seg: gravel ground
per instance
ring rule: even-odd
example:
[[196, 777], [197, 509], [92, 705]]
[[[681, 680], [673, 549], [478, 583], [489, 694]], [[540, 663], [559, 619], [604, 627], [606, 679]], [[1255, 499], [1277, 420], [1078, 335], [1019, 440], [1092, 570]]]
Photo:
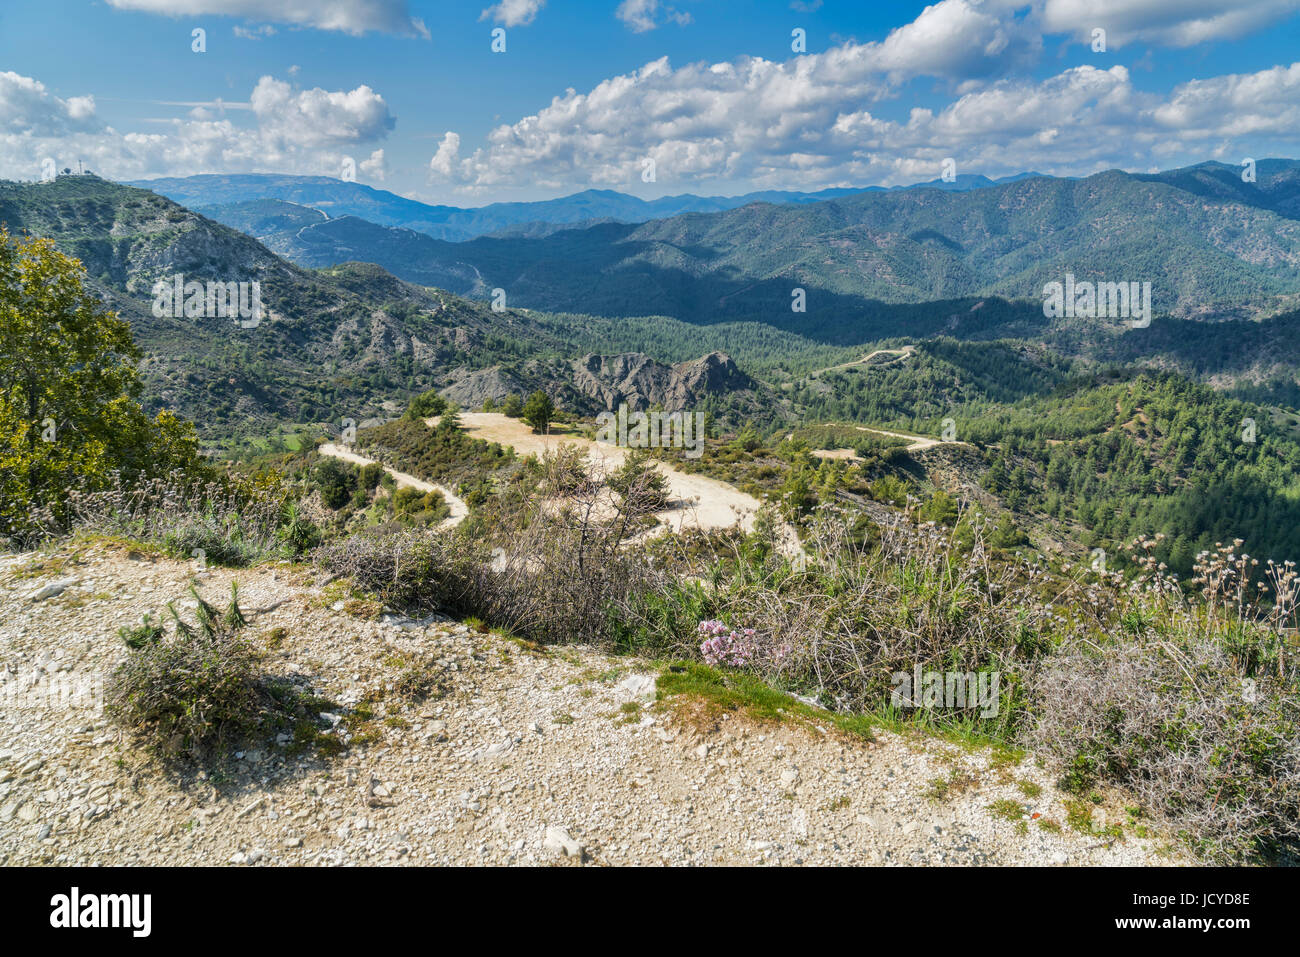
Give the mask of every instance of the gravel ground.
[[[844, 736], [830, 726], [758, 723], [738, 713], [711, 714], [694, 702], [654, 703], [654, 666], [576, 646], [542, 651], [441, 618], [359, 617], [367, 609], [311, 568], [286, 565], [209, 570], [114, 545], [84, 544], [0, 560], [0, 864], [227, 864], [243, 866], [379, 864], [623, 864], [1132, 865], [1177, 863], [1161, 840], [1117, 839], [1073, 831], [1050, 776], [1029, 757], [1017, 764], [933, 739], [878, 731], [874, 742]], [[378, 702], [376, 715], [338, 757], [298, 756], [280, 744], [233, 754], [220, 771], [168, 771], [121, 737], [88, 697], [59, 703], [42, 692], [55, 682], [95, 684], [125, 655], [115, 630], [174, 599], [184, 609], [187, 584], [196, 574], [204, 597], [221, 606], [236, 579], [252, 636], [267, 648], [269, 671], [298, 676], [344, 711], [364, 698]], [[421, 660], [439, 676], [441, 694], [415, 704], [391, 690], [403, 661]], [[1123, 821], [1118, 800], [1094, 808], [1094, 822]], [[957, 781], [942, 795], [934, 793], [935, 780]]]

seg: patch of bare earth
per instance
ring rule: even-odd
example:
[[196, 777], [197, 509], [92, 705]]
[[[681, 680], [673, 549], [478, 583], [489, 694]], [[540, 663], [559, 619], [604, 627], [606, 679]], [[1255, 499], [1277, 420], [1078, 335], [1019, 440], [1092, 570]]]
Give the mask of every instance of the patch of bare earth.
[[[231, 864], [244, 866], [375, 864], [1144, 864], [1158, 860], [1154, 842], [1074, 834], [1047, 774], [1029, 761], [1004, 766], [990, 753], [880, 731], [874, 743], [842, 736], [830, 726], [763, 723], [685, 703], [655, 704], [651, 665], [578, 646], [539, 650], [441, 618], [418, 621], [382, 612], [306, 567], [283, 564], [240, 570], [208, 569], [108, 544], [92, 543], [0, 559], [0, 656], [5, 671], [0, 714], [0, 864]], [[57, 702], [40, 692], [53, 679], [103, 679], [126, 654], [116, 630], [175, 599], [182, 608], [191, 576], [208, 599], [219, 604], [237, 579], [252, 638], [265, 650], [267, 671], [296, 679], [333, 703], [341, 754], [296, 753], [288, 742], [253, 742], [203, 771], [168, 771], [121, 734], [90, 701]], [[432, 678], [433, 694], [421, 701], [401, 696], [401, 677], [414, 661]], [[1017, 802], [1018, 816], [988, 810], [997, 800]], [[934, 781], [959, 781], [934, 797]]]
[[[725, 482], [701, 475], [684, 473], [662, 462], [655, 464], [667, 478], [669, 489], [669, 508], [655, 515], [664, 530], [681, 531], [684, 527], [704, 530], [725, 529], [738, 525], [747, 532], [753, 529], [755, 517], [761, 505], [759, 500]], [[629, 450], [618, 446], [596, 442], [581, 436], [536, 434], [526, 423], [499, 413], [460, 413], [459, 419], [466, 431], [474, 437], [513, 447], [517, 454], [541, 456], [561, 445], [573, 445], [584, 451], [590, 464], [598, 471], [611, 471], [621, 467]], [[799, 552], [797, 535], [788, 526], [783, 529], [782, 546], [789, 555]]]

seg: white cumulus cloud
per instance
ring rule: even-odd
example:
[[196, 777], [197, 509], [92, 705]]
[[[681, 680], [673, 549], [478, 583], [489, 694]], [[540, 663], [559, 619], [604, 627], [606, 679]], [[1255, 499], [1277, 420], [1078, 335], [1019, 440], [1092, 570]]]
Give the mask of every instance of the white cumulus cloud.
[[210, 15], [243, 17], [260, 22], [274, 22], [357, 35], [372, 32], [429, 37], [429, 33], [421, 20], [411, 16], [407, 0], [279, 0], [272, 2], [265, 0], [107, 0], [114, 8], [174, 16], [193, 16]]
[[632, 31], [638, 33], [647, 32], [655, 29], [662, 23], [670, 21], [682, 26], [690, 24], [693, 19], [689, 12], [680, 11], [670, 6], [664, 6], [661, 13], [659, 0], [623, 0], [615, 11], [615, 16], [620, 20]]
[[524, 26], [531, 24], [540, 10], [545, 4], [545, 0], [500, 0], [502, 1], [483, 10], [480, 16], [479, 20], [490, 19], [507, 27]]
[[384, 181], [386, 172], [385, 157], [385, 152], [382, 148], [374, 151], [368, 159], [362, 161], [359, 165], [361, 171], [373, 180]]
[[1042, 0], [1041, 19], [1044, 29], [1051, 33], [1068, 33], [1081, 40], [1088, 39], [1096, 28], [1105, 29], [1108, 46], [1118, 47], [1138, 40], [1163, 46], [1186, 47], [1202, 43], [1234, 39], [1289, 17], [1300, 11], [1300, 0], [1105, 0]]
[[441, 142], [437, 151], [430, 161], [430, 171], [432, 176], [444, 180], [455, 178], [459, 155], [460, 137], [456, 132], [448, 131]]
[[797, 57], [783, 63], [754, 58], [673, 68], [665, 57], [637, 71], [608, 79], [583, 94], [571, 89], [538, 112], [490, 131], [483, 145], [465, 154], [459, 135], [449, 131], [429, 165], [431, 178], [473, 193], [523, 188], [639, 187], [643, 160], [654, 159], [658, 183], [680, 185], [743, 181], [758, 189], [902, 183], [938, 177], [944, 158], [955, 157], [961, 172], [1002, 173], [1030, 169], [1076, 176], [1109, 167], [1145, 168], [1173, 154], [1203, 158], [1218, 154], [1233, 137], [1253, 136], [1252, 147], [1293, 153], [1300, 142], [1300, 64], [1183, 83], [1165, 95], [1139, 90], [1125, 67], [1079, 66], [1042, 79], [1000, 78], [963, 93], [939, 109], [913, 109], [903, 118], [882, 117], [879, 105], [892, 90], [881, 71], [893, 65], [880, 46], [847, 43], [820, 54]]
[[292, 146], [317, 147], [369, 141], [381, 137], [393, 128], [395, 121], [382, 97], [365, 84], [349, 91], [327, 91], [320, 88], [301, 90], [269, 76], [263, 76], [249, 98], [263, 134]]
[[36, 80], [13, 72], [0, 72], [0, 132], [37, 137], [58, 137], [70, 134], [98, 130], [103, 126], [96, 116], [94, 96], [81, 96], [62, 99], [48, 92], [43, 84]]
[[[171, 104], [188, 108], [186, 115], [149, 132], [121, 132], [99, 119], [92, 96], [61, 98], [50, 93], [38, 80], [13, 73], [0, 73], [0, 178], [36, 179], [41, 159], [51, 155], [61, 167], [81, 161], [104, 176], [121, 179], [206, 172], [267, 171], [336, 174], [346, 150], [383, 139], [396, 125], [383, 97], [364, 84], [349, 91], [303, 90], [269, 76], [259, 79], [247, 103]], [[384, 178], [384, 154], [380, 148], [360, 165], [376, 179]], [[230, 119], [231, 112], [245, 118], [239, 124]]]
[[974, 0], [943, 0], [925, 8], [915, 20], [892, 31], [875, 49], [877, 65], [899, 77], [923, 75], [969, 78], [1007, 72], [1031, 62], [1041, 50], [1041, 35], [1028, 20], [1011, 17], [997, 5]]

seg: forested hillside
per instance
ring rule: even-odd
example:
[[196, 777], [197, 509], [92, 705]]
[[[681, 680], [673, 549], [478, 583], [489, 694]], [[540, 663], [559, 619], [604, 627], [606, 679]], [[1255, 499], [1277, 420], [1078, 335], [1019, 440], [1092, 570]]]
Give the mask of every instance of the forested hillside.
[[1178, 375], [1120, 366], [1097, 370], [1089, 363], [1064, 359], [1039, 345], [1013, 341], [976, 343], [939, 339], [920, 343], [907, 361], [832, 370], [801, 382], [795, 401], [811, 418], [864, 423], [939, 436], [947, 423], [954, 441], [972, 443], [983, 450], [984, 466], [976, 480], [1008, 508], [1031, 521], [1045, 516], [1082, 546], [1114, 549], [1140, 535], [1165, 535], [1155, 554], [1183, 576], [1190, 572], [1196, 554], [1240, 537], [1251, 555], [1283, 561], [1300, 553], [1300, 441], [1293, 415], [1230, 397]]
[[[1145, 177], [1112, 170], [1079, 180], [1034, 176], [971, 190], [918, 189], [861, 192], [811, 204], [756, 203], [713, 213], [691, 212], [637, 225], [613, 222], [528, 236], [481, 237], [464, 243], [439, 242], [424, 235], [335, 220], [275, 235], [286, 257], [317, 267], [354, 258], [362, 236], [374, 260], [401, 277], [480, 297], [503, 288], [512, 303], [541, 309], [627, 316], [662, 314], [699, 324], [738, 319], [764, 322], [810, 335], [860, 341], [908, 333], [908, 316], [938, 318], [937, 310], [895, 311], [890, 306], [993, 296], [1041, 304], [1043, 284], [1074, 274], [1079, 280], [1151, 282], [1153, 313], [1192, 318], [1259, 318], [1294, 307], [1300, 294], [1300, 177], [1292, 160], [1261, 160], [1256, 183], [1232, 182], [1226, 166], [1206, 166]], [[806, 291], [806, 312], [792, 312], [792, 289]]]

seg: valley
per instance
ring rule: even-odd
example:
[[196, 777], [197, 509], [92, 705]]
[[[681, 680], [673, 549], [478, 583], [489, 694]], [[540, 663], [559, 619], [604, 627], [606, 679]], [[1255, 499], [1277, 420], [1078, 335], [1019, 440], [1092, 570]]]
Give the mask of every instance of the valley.
[[[723, 693], [742, 738], [772, 733], [733, 698], [738, 662], [763, 677], [747, 695], [788, 694], [810, 721], [872, 721], [893, 762], [910, 726], [882, 703], [881, 655], [961, 623], [963, 667], [1007, 669], [1048, 700], [1037, 657], [1114, 629], [1131, 602], [1169, 602], [1209, 575], [1207, 562], [1259, 561], [1275, 577], [1300, 550], [1300, 428], [1293, 360], [1291, 165], [1264, 164], [1267, 199], [1223, 195], [1193, 212], [1213, 169], [1154, 180], [1099, 174], [1076, 210], [1082, 223], [1115, 203], [1149, 203], [1203, 235], [1183, 280], [1252, 282], [1255, 298], [1204, 315], [1173, 302], [1145, 329], [1044, 315], [1006, 280], [1034, 275], [1022, 252], [994, 255], [997, 232], [975, 236], [970, 225], [1008, 202], [1022, 211], [1011, 229], [1032, 232], [1030, 209], [1080, 196], [1081, 182], [1030, 176], [961, 192], [924, 189], [752, 204], [643, 222], [554, 223], [455, 240], [263, 197], [219, 211], [248, 235], [150, 192], [90, 177], [0, 186], [0, 219], [79, 258], [90, 295], [124, 319], [140, 353], [131, 366], [142, 413], [169, 424], [170, 409], [196, 422], [158, 425], [174, 471], [153, 473], [158, 498], [129, 498], [107, 474], [65, 507], [86, 548], [121, 539], [149, 543], [150, 564], [196, 554], [251, 581], [256, 596], [354, 616], [401, 662], [403, 635], [452, 655], [501, 655], [476, 641], [572, 646], [588, 668], [628, 668], [660, 691], [595, 699], [640, 730], [625, 759], [655, 763], [653, 741], [688, 740], [709, 753], [735, 740], [666, 703], [676, 674], [650, 662], [705, 660], [687, 700]], [[1156, 844], [1079, 845], [1070, 833], [1022, 827], [1006, 845], [988, 810], [1015, 821], [995, 751], [973, 770], [924, 758], [916, 766], [933, 794], [996, 771], [976, 803], [955, 795], [933, 834], [955, 826], [962, 844], [918, 843], [911, 858], [947, 861], [978, 845], [978, 861], [1140, 863], [1170, 852], [1166, 832], [1116, 820], [1123, 791], [1092, 794], [1110, 808], [1091, 824], [1065, 792], [1043, 799], [1049, 821], [1074, 815], [1077, 835], [1123, 834]], [[231, 863], [467, 860], [450, 844], [331, 837], [320, 807], [301, 807], [277, 785], [262, 800], [312, 824], [279, 836], [250, 825], [230, 847], [183, 841], [168, 859]], [[268, 316], [256, 326], [154, 315], [152, 283], [173, 275], [259, 283]], [[596, 443], [596, 415], [620, 409], [700, 415], [702, 456]], [[1028, 721], [1033, 707], [1009, 698], [999, 720], [958, 715], [941, 733], [1069, 752], [1071, 730]], [[901, 805], [873, 806], [839, 834], [860, 858], [916, 831], [918, 777]], [[719, 823], [723, 852], [708, 854], [681, 831], [682, 860], [785, 862], [790, 846]], [[588, 859], [645, 863], [641, 836], [591, 820], [564, 830]], [[497, 864], [571, 856], [525, 802], [523, 830], [485, 852]], [[1269, 222], [1267, 257], [1237, 264], [1211, 224], [1246, 207]], [[756, 622], [769, 658], [716, 655], [698, 638], [721, 617]], [[389, 794], [472, 786], [473, 773], [407, 780], [396, 767], [375, 765], [370, 778]], [[432, 740], [448, 741], [463, 708], [407, 711], [383, 706], [388, 729], [439, 727]], [[24, 550], [45, 541], [20, 484], [6, 476], [12, 545]], [[459, 724], [455, 761], [527, 751], [527, 734], [484, 742]], [[376, 693], [345, 690], [329, 714], [349, 714], [348, 745], [376, 709]], [[1260, 623], [1289, 612], [1289, 579], [1271, 579], [1279, 591], [1234, 613]], [[491, 687], [507, 697], [529, 682], [567, 680], [542, 662]], [[271, 560], [321, 569], [282, 595]], [[1257, 624], [1255, 661], [1285, 658], [1271, 625]], [[311, 657], [291, 666], [335, 695], [341, 686]], [[891, 277], [889, 255], [948, 274]], [[1031, 639], [1010, 625], [1008, 594], [1037, 630]], [[605, 713], [564, 697], [566, 713], [589, 725]], [[876, 774], [869, 751], [839, 751], [862, 775]], [[793, 282], [807, 283], [809, 312], [788, 311]], [[512, 724], [546, 727], [528, 708], [497, 715]], [[686, 782], [693, 774], [675, 756], [655, 772]], [[948, 243], [939, 221], [956, 216], [967, 232]], [[1160, 614], [1191, 628], [1186, 608], [1162, 604]], [[204, 804], [204, 820], [234, 806], [221, 796]], [[952, 602], [921, 623], [913, 617], [929, 601]], [[1162, 821], [1178, 820], [1178, 809], [1155, 794]], [[114, 589], [131, 568], [107, 557]], [[1043, 262], [1076, 255], [1067, 236]], [[175, 817], [158, 806], [149, 813], [171, 834]], [[1148, 592], [1122, 593], [1123, 580], [1152, 581]], [[294, 731], [319, 747], [329, 728]], [[433, 828], [424, 810], [398, 827]], [[481, 301], [501, 281], [507, 306]], [[870, 259], [843, 260], [873, 237]], [[187, 471], [209, 484], [171, 487]], [[78, 550], [48, 560], [83, 565]], [[598, 787], [624, 793], [617, 773]], [[234, 580], [200, 571], [193, 583]], [[323, 627], [310, 613], [292, 626]], [[406, 682], [409, 669], [376, 681]]]

